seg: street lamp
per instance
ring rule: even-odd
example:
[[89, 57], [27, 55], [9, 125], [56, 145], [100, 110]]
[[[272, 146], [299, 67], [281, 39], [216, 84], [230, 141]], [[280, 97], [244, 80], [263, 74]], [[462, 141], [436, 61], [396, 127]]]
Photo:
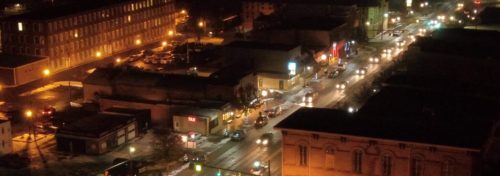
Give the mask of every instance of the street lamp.
[[95, 55], [96, 57], [100, 58], [102, 55], [103, 54], [99, 51], [97, 51]]
[[116, 58], [115, 61], [117, 64], [121, 63], [121, 58]]
[[261, 94], [263, 98], [264, 104], [264, 108], [266, 111], [267, 107], [267, 101], [264, 99], [267, 97], [268, 93], [266, 90], [262, 90]]
[[199, 28], [204, 27], [204, 22], [202, 21], [201, 20], [198, 24], [198, 26], [201, 27]]
[[31, 124], [32, 120], [33, 112], [31, 110], [27, 110], [25, 111], [25, 115], [27, 119], [28, 121], [29, 119], [30, 125], [29, 123], [28, 134], [28, 140], [31, 140], [31, 136], [32, 132], [31, 134], [32, 122]]
[[135, 42], [136, 45], [140, 45], [142, 43], [140, 39], [136, 39]]
[[49, 76], [50, 74], [50, 70], [48, 69], [44, 69], [42, 72], [44, 76]]
[[168, 33], [169, 36], [173, 36], [174, 32], [173, 30], [169, 30]]
[[167, 42], [165, 41], [162, 42], [162, 47], [166, 47], [167, 46]]

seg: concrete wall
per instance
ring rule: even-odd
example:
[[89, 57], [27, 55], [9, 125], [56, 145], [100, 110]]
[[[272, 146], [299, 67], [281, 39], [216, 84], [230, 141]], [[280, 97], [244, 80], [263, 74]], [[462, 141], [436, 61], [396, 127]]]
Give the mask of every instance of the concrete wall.
[[12, 151], [12, 136], [11, 125], [10, 121], [5, 121], [7, 122], [0, 123], [0, 156], [11, 153]]
[[[49, 67], [48, 63], [48, 59], [42, 59], [37, 61], [23, 65], [13, 68], [0, 67], [0, 72], [2, 79], [0, 83], [4, 84], [8, 86], [17, 86], [25, 84], [44, 77], [43, 73], [44, 69], [48, 69]], [[17, 59], [15, 58], [8, 58], [11, 59]]]
[[[173, 128], [175, 132], [186, 133], [192, 131], [200, 133], [203, 135], [207, 135], [210, 134], [208, 126], [209, 124], [208, 119], [204, 118], [200, 118], [195, 116], [182, 116], [174, 115], [173, 118], [174, 128]], [[196, 119], [196, 121], [194, 122], [187, 120], [191, 117]]]
[[[441, 176], [444, 162], [449, 160], [452, 164], [452, 175], [457, 176], [467, 176], [471, 175], [474, 161], [480, 153], [467, 149], [412, 143], [406, 143], [401, 141], [397, 141], [339, 135], [335, 134], [318, 133], [314, 134], [309, 132], [284, 130], [283, 133], [283, 141], [282, 146], [283, 156], [283, 164], [282, 166], [283, 176], [311, 176], [332, 175], [341, 176], [370, 175], [375, 176], [382, 175], [382, 156], [386, 155], [391, 157], [392, 163], [391, 175], [400, 176], [410, 176], [410, 158], [419, 157], [423, 160], [423, 175], [428, 176]], [[362, 151], [362, 173], [353, 173], [353, 155], [356, 150]], [[299, 144], [307, 147], [307, 165], [300, 165], [299, 161]]]

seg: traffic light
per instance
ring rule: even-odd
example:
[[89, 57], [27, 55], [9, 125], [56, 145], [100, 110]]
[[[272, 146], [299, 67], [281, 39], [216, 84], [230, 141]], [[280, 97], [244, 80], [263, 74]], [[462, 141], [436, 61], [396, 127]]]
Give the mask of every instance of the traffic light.
[[222, 176], [222, 173], [220, 169], [219, 169], [217, 173], [216, 172], [216, 176]]

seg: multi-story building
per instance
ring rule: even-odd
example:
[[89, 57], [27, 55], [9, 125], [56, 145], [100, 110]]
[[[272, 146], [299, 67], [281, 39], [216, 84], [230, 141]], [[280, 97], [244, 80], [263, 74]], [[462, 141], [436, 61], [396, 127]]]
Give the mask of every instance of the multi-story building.
[[255, 20], [264, 15], [269, 15], [275, 13], [279, 13], [284, 17], [293, 19], [307, 17], [334, 17], [344, 19], [348, 25], [365, 32], [359, 34], [365, 36], [372, 37], [376, 34], [385, 30], [384, 25], [384, 13], [387, 12], [388, 4], [386, 0], [357, 0], [353, 1], [345, 0], [334, 1], [328, 0], [286, 0], [282, 1], [270, 0], [244, 0], [242, 7], [242, 13], [243, 27], [245, 31], [253, 30]]
[[53, 72], [58, 72], [76, 66], [94, 61], [128, 50], [163, 40], [174, 34], [175, 10], [173, 0], [142, 0], [138, 1], [126, 0], [112, 0], [110, 1], [84, 1], [72, 3], [38, 11], [34, 11], [19, 15], [8, 17], [2, 21], [2, 44], [4, 53], [18, 55], [43, 56], [49, 59], [49, 69]]
[[[362, 175], [397, 176], [465, 176], [480, 175], [487, 163], [498, 160], [499, 143], [498, 130], [498, 103], [492, 100], [465, 96], [453, 96], [401, 88], [384, 89], [373, 97], [358, 112], [350, 113], [345, 110], [313, 108], [301, 108], [279, 123], [276, 127], [282, 131], [283, 138], [282, 147], [282, 172], [284, 176], [329, 175], [347, 176]], [[486, 110], [479, 113], [476, 108]]]
[[0, 156], [11, 153], [12, 151], [12, 141], [11, 124], [9, 120], [6, 120], [0, 119]]

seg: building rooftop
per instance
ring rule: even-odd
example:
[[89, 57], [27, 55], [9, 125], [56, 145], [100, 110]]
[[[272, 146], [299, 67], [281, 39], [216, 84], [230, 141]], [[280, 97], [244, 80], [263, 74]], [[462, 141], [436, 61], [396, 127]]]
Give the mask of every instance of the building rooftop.
[[487, 6], [489, 7], [485, 7], [485, 8], [479, 15], [480, 20], [481, 24], [500, 24], [500, 8], [498, 5], [497, 7], [493, 6]]
[[204, 118], [204, 119], [208, 118], [208, 119], [212, 120], [218, 117], [221, 112], [221, 111], [216, 109], [200, 108], [196, 108], [188, 107], [180, 110], [176, 113], [174, 113], [174, 115], [189, 116], [195, 116], [199, 118]]
[[0, 53], [0, 67], [13, 68], [14, 68], [31, 63], [37, 61], [45, 59], [45, 57], [30, 56], [18, 55], [14, 55], [2, 53]]
[[84, 12], [103, 8], [114, 4], [123, 3], [129, 1], [134, 1], [132, 0], [104, 0], [106, 1], [100, 0], [76, 0], [64, 4], [52, 7], [39, 9], [33, 11], [18, 15], [7, 17], [7, 19], [18, 19], [41, 20], [47, 20], [80, 13]]
[[480, 150], [487, 140], [498, 117], [498, 103], [494, 101], [463, 96], [448, 96], [433, 92], [426, 92], [397, 88], [385, 88], [374, 96], [357, 112], [353, 114], [349, 114], [344, 111], [331, 109], [309, 108], [301, 108], [275, 126], [276, 128], [340, 134], [373, 138], [394, 140], [474, 149]]
[[82, 118], [78, 120], [71, 123], [65, 125], [59, 128], [56, 134], [72, 135], [81, 136], [92, 137], [96, 138], [104, 135], [128, 124], [134, 121], [134, 117], [127, 115], [121, 115], [104, 113], [100, 113], [95, 115]]
[[342, 5], [355, 5], [363, 7], [368, 6], [376, 6], [380, 5], [380, 1], [374, 0], [246, 0], [244, 1], [257, 2], [266, 2], [285, 3], [298, 3], [317, 4], [323, 4]]
[[300, 46], [298, 45], [294, 45], [278, 43], [271, 43], [255, 41], [234, 41], [226, 45], [225, 46], [225, 47], [234, 48], [241, 48], [254, 49], [271, 50], [275, 50], [288, 51], [296, 48]]

